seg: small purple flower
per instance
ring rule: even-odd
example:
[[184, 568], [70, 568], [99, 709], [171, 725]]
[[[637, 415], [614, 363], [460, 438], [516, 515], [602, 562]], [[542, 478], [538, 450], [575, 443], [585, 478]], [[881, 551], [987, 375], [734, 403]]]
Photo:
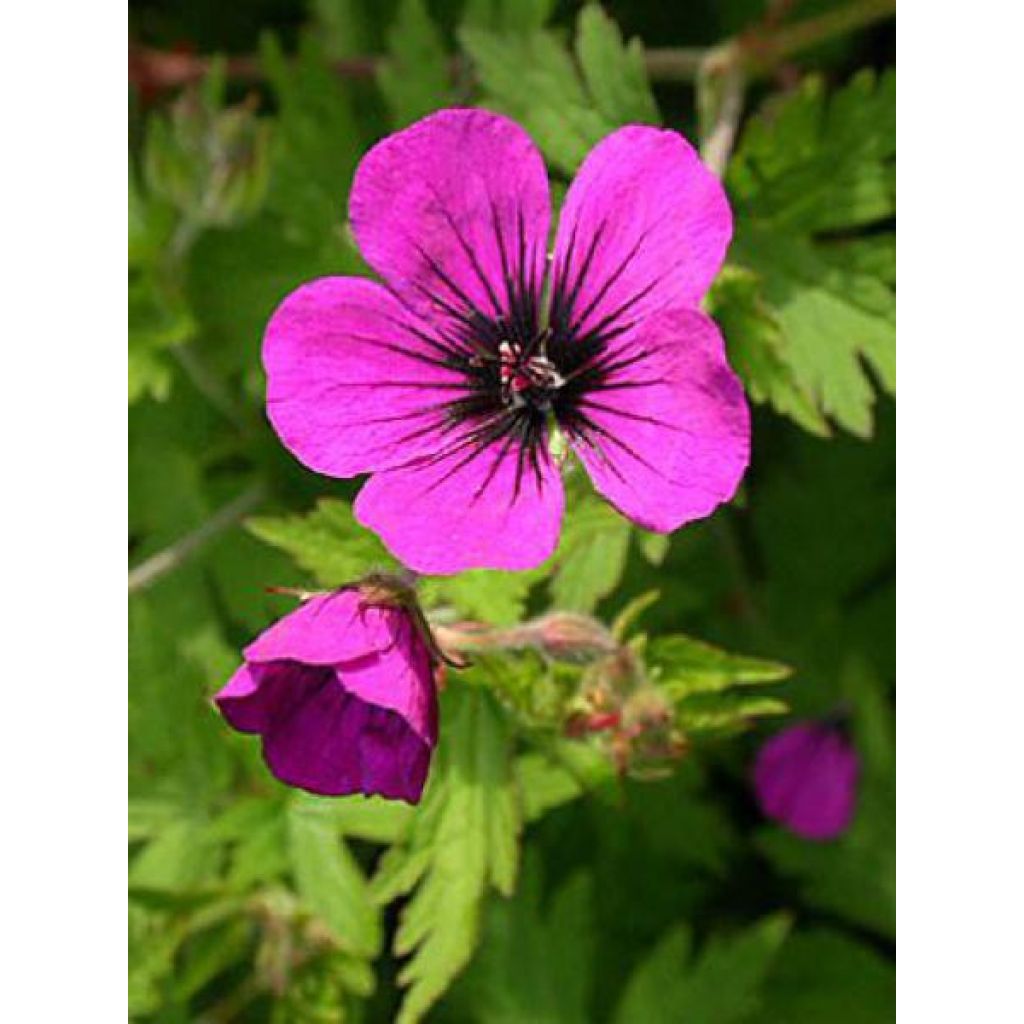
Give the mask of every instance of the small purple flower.
[[857, 755], [839, 726], [827, 721], [797, 723], [769, 739], [759, 751], [753, 773], [755, 788], [763, 813], [803, 838], [814, 840], [827, 840], [837, 837], [847, 828], [854, 814], [859, 763]]
[[734, 493], [749, 458], [749, 413], [740, 384], [728, 365], [718, 328], [696, 308], [724, 259], [732, 228], [730, 207], [719, 183], [680, 134], [634, 125], [611, 133], [589, 154], [565, 197], [550, 263], [546, 256], [551, 215], [549, 188], [542, 156], [519, 125], [481, 110], [452, 109], [434, 114], [374, 146], [357, 170], [350, 197], [351, 227], [364, 257], [385, 282], [331, 276], [306, 284], [285, 299], [268, 325], [262, 354], [268, 377], [267, 413], [285, 445], [311, 469], [337, 478], [373, 473], [354, 504], [358, 520], [379, 534], [398, 559], [419, 572], [452, 573], [475, 566], [519, 570], [541, 563], [556, 547], [564, 501], [563, 484], [548, 447], [552, 425], [557, 425], [603, 495], [626, 515], [649, 529], [666, 532], [710, 513]]
[[437, 739], [437, 702], [430, 654], [409, 613], [402, 608], [367, 605], [356, 589], [312, 597], [257, 638], [244, 652], [245, 662], [215, 698], [221, 712], [234, 729], [262, 735], [264, 757], [272, 773], [284, 783], [324, 795], [375, 794], [416, 803], [420, 799]]

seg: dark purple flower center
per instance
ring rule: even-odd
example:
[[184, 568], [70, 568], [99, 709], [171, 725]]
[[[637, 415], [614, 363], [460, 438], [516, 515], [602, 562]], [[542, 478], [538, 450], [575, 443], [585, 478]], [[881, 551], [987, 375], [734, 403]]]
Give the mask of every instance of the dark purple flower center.
[[[605, 408], [596, 393], [649, 385], [652, 381], [622, 380], [615, 377], [648, 355], [645, 351], [617, 352], [610, 344], [634, 326], [630, 314], [653, 287], [656, 281], [613, 309], [605, 311], [607, 293], [620, 278], [637, 249], [603, 277], [588, 303], [580, 303], [581, 290], [590, 272], [604, 229], [596, 231], [584, 250], [578, 247], [574, 233], [563, 259], [551, 269], [551, 287], [544, 317], [544, 280], [534, 271], [539, 262], [529, 250], [523, 220], [519, 217], [517, 240], [506, 239], [496, 211], [491, 213], [504, 279], [500, 288], [486, 276], [481, 263], [453, 218], [448, 221], [487, 297], [482, 309], [424, 248], [419, 252], [434, 278], [433, 286], [417, 286], [436, 312], [419, 327], [406, 327], [431, 349], [416, 358], [457, 372], [462, 380], [447, 385], [453, 396], [424, 410], [442, 413], [441, 434], [450, 438], [431, 459], [436, 461], [458, 455], [442, 479], [446, 479], [493, 445], [501, 450], [491, 475], [507, 455], [516, 459], [516, 492], [526, 471], [534, 473], [538, 487], [544, 486], [541, 465], [551, 419], [572, 439], [598, 449], [611, 444], [644, 461], [639, 454], [593, 419], [587, 410]], [[419, 436], [438, 427], [434, 422], [408, 436]]]
[[550, 332], [543, 332], [531, 351], [525, 351], [517, 341], [501, 341], [499, 345], [499, 376], [502, 387], [502, 399], [507, 407], [520, 408], [530, 405], [545, 413], [551, 408], [555, 392], [566, 383], [557, 368], [547, 355], [547, 342]]

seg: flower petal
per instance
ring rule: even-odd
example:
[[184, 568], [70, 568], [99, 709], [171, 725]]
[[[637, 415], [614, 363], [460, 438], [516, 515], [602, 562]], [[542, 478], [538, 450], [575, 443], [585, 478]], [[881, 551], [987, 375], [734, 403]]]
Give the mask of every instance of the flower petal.
[[243, 665], [214, 698], [219, 709], [231, 726], [241, 732], [265, 734], [277, 719], [288, 714], [326, 681], [334, 677], [333, 668], [322, 666], [311, 666], [289, 661]]
[[262, 667], [244, 663], [233, 675], [226, 685], [215, 695], [214, 700], [219, 709], [231, 726], [238, 731], [250, 733], [259, 733], [266, 727], [271, 709], [268, 691], [261, 691]]
[[273, 717], [264, 733], [263, 754], [272, 773], [283, 782], [323, 795], [375, 794], [416, 803], [420, 798], [429, 766], [431, 749], [401, 716], [392, 711], [366, 703], [348, 691], [334, 672], [325, 671], [318, 686], [304, 690], [303, 699]]
[[760, 750], [754, 769], [754, 782], [762, 809], [767, 816], [782, 823], [798, 835], [808, 839], [823, 840], [834, 838], [847, 828], [855, 810], [858, 763], [857, 755], [838, 730], [819, 723], [799, 723], [769, 739]]
[[552, 324], [575, 326], [578, 333], [604, 329], [624, 320], [631, 322], [658, 309], [696, 306], [721, 266], [732, 232], [732, 214], [721, 184], [703, 164], [693, 147], [678, 133], [642, 126], [628, 126], [609, 135], [589, 153], [571, 185], [562, 208], [555, 247]]
[[395, 464], [433, 447], [444, 403], [465, 395], [464, 376], [451, 367], [453, 348], [424, 325], [415, 323], [399, 301], [377, 282], [358, 278], [323, 278], [304, 285], [287, 297], [273, 314], [264, 338], [263, 359], [268, 378], [267, 409], [270, 420], [285, 445], [310, 469], [332, 476], [345, 477]]
[[390, 648], [338, 666], [337, 671], [346, 689], [367, 703], [393, 711], [402, 717], [423, 741], [433, 747], [437, 740], [437, 702], [431, 660], [424, 643], [417, 635], [409, 617], [405, 616], [397, 628], [395, 644]]
[[570, 441], [598, 490], [624, 514], [646, 528], [668, 533], [689, 521], [709, 515], [715, 507], [733, 496], [749, 460], [750, 430], [749, 411], [739, 381], [727, 363], [721, 337], [713, 320], [694, 310], [677, 310], [656, 315], [634, 330], [601, 358], [607, 376], [579, 398], [576, 415], [566, 425]]
[[539, 297], [550, 218], [550, 200], [543, 158], [527, 134], [510, 119], [481, 110], [453, 109], [440, 111], [381, 141], [362, 159], [352, 186], [349, 208], [352, 228], [363, 257], [409, 305], [436, 318], [446, 316], [446, 308], [473, 309], [490, 318], [507, 311], [510, 291], [521, 282]]
[[422, 573], [450, 574], [472, 568], [522, 570], [536, 566], [554, 552], [564, 505], [564, 491], [559, 473], [551, 461], [542, 436], [533, 450], [510, 438], [479, 449], [456, 444], [443, 454], [409, 466], [373, 475], [356, 498], [354, 509], [357, 520], [377, 533], [401, 562]]
[[333, 593], [314, 596], [271, 626], [246, 648], [244, 653], [247, 661], [259, 663], [287, 660], [312, 665], [334, 665], [393, 647], [403, 622], [407, 619], [407, 614], [397, 609], [365, 605], [356, 590], [342, 590]]

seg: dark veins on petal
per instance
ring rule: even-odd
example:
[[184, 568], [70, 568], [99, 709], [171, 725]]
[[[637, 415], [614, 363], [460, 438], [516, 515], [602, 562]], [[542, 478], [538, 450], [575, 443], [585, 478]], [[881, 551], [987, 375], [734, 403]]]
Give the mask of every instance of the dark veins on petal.
[[525, 475], [532, 474], [539, 490], [543, 485], [543, 464], [548, 460], [547, 425], [552, 417], [569, 438], [583, 443], [602, 456], [611, 471], [622, 476], [607, 450], [619, 450], [643, 465], [649, 465], [641, 455], [588, 414], [588, 407], [629, 419], [648, 419], [617, 405], [609, 405], [595, 398], [604, 391], [608, 396], [657, 383], [624, 372], [652, 355], [649, 350], [614, 347], [613, 342], [634, 327], [636, 306], [658, 285], [656, 278], [584, 329], [644, 243], [643, 233], [619, 263], [606, 270], [585, 307], [579, 302], [585, 282], [592, 277], [605, 230], [604, 223], [582, 244], [574, 229], [563, 258], [553, 267], [546, 318], [543, 301], [545, 280], [536, 273], [537, 253], [529, 243], [521, 211], [516, 217], [515, 236], [511, 238], [492, 202], [489, 216], [504, 279], [499, 283], [489, 278], [460, 226], [439, 202], [440, 213], [480, 282], [489, 308], [481, 309], [429, 251], [413, 241], [433, 280], [414, 286], [435, 311], [428, 319], [407, 307], [419, 323], [395, 320], [395, 327], [410, 334], [423, 344], [413, 352], [399, 342], [381, 344], [410, 358], [457, 372], [459, 379], [450, 383], [424, 382], [425, 390], [440, 387], [453, 392], [450, 398], [426, 402], [414, 415], [425, 420], [403, 437], [406, 441], [440, 431], [442, 441], [436, 454], [415, 460], [417, 465], [445, 462], [445, 473], [431, 485], [436, 488], [485, 451], [495, 448], [497, 456], [471, 500], [483, 493], [506, 458], [515, 458], [515, 497], [519, 494]]

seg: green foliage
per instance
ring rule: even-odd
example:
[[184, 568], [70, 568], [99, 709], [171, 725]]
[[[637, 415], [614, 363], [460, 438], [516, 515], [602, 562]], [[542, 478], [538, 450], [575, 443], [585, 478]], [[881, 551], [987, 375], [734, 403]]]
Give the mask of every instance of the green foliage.
[[543, 754], [535, 752], [525, 754], [518, 758], [515, 769], [523, 805], [523, 818], [528, 822], [541, 818], [548, 811], [581, 796], [582, 786], [575, 776], [565, 767]]
[[453, 991], [452, 1004], [477, 1024], [584, 1024], [593, 1019], [588, 1010], [593, 935], [592, 906], [594, 897], [592, 879], [581, 873], [567, 880], [545, 904], [542, 900], [542, 882], [539, 863], [533, 859], [525, 864], [522, 885], [515, 901], [493, 900], [489, 904], [483, 942], [470, 970]]
[[828, 426], [810, 391], [804, 388], [785, 359], [785, 337], [779, 323], [762, 294], [760, 277], [742, 267], [726, 265], [709, 294], [709, 307], [727, 340], [730, 363], [745, 383], [749, 396], [756, 402], [769, 404], [778, 412], [791, 418], [806, 430], [819, 435], [828, 435]]
[[788, 933], [789, 921], [782, 915], [764, 920], [734, 936], [714, 938], [706, 944], [697, 958], [692, 957], [692, 935], [687, 927], [681, 926], [668, 934], [632, 975], [614, 1018], [615, 1024], [669, 1024], [689, 1020], [710, 1024], [725, 1024], [745, 1020], [756, 1004], [756, 990]]
[[[348, 503], [334, 499], [321, 499], [307, 516], [257, 517], [249, 520], [248, 527], [257, 537], [287, 552], [315, 583], [325, 588], [334, 588], [354, 581], [370, 571], [395, 571], [400, 567], [376, 536], [358, 524]], [[499, 624], [516, 622], [522, 615], [530, 588], [547, 573], [541, 569], [515, 574], [486, 570], [474, 570], [452, 577], [436, 577], [423, 580], [421, 599], [427, 607], [450, 606], [461, 615]]]
[[430, 19], [423, 0], [402, 0], [388, 38], [389, 60], [377, 71], [377, 82], [387, 102], [394, 128], [401, 128], [440, 107], [445, 106], [451, 90], [448, 71], [448, 56], [438, 29]]
[[320, 586], [331, 588], [351, 583], [367, 572], [394, 569], [395, 564], [376, 535], [359, 526], [348, 503], [332, 499], [321, 499], [311, 513], [304, 516], [251, 518], [246, 525], [257, 537], [287, 552], [296, 562]]
[[339, 840], [329, 807], [323, 808], [321, 802], [299, 796], [291, 801], [287, 815], [289, 857], [299, 896], [317, 916], [325, 922], [342, 951], [372, 960], [380, 950], [381, 930], [378, 912], [370, 898], [368, 885], [360, 868], [343, 842]]
[[632, 538], [646, 561], [654, 565], [660, 564], [668, 551], [668, 536], [648, 532], [632, 524], [592, 490], [585, 481], [581, 467], [573, 466], [567, 485], [567, 507], [558, 548], [548, 568], [551, 574], [550, 589], [553, 604], [561, 609], [585, 612], [593, 612], [603, 599], [618, 587], [626, 571]]
[[129, 342], [128, 353], [128, 400], [130, 404], [147, 395], [159, 400], [165, 399], [170, 391], [174, 373], [164, 357], [165, 350], [188, 340], [194, 332], [195, 326], [190, 312], [180, 296], [166, 286], [162, 268], [164, 247], [170, 243], [175, 224], [175, 213], [170, 206], [144, 191], [131, 160], [129, 164], [128, 223], [128, 262], [129, 266], [128, 307]]
[[151, 194], [178, 210], [185, 224], [195, 227], [222, 226], [241, 222], [261, 207], [267, 189], [270, 152], [270, 123], [255, 117], [250, 105], [224, 106], [225, 85], [223, 64], [216, 64], [199, 89], [187, 90], [171, 107], [167, 116], [156, 116], [149, 121], [144, 160], [145, 179]]
[[471, 58], [484, 89], [483, 105], [508, 114], [522, 124], [531, 134], [551, 163], [568, 174], [574, 171], [588, 150], [599, 140], [623, 123], [641, 122], [658, 123], [659, 116], [644, 70], [642, 45], [636, 39], [626, 46], [617, 27], [595, 3], [582, 8], [577, 24], [575, 60], [554, 32], [538, 31], [514, 36], [465, 26], [459, 38]]
[[450, 690], [443, 701], [445, 735], [439, 747], [428, 791], [405, 839], [389, 849], [373, 882], [376, 899], [383, 904], [415, 889], [403, 912], [395, 940], [395, 953], [409, 957], [398, 978], [408, 989], [397, 1020], [402, 1024], [420, 1020], [472, 955], [479, 930], [482, 904], [489, 886], [508, 896], [514, 887], [518, 864], [518, 839], [521, 817], [512, 770], [507, 722], [491, 698], [484, 692]]
[[262, 56], [279, 105], [278, 142], [273, 163], [267, 205], [270, 210], [288, 221], [297, 239], [308, 244], [328, 240], [341, 243], [340, 229], [345, 219], [344, 191], [363, 149], [350, 96], [326, 62], [320, 46], [311, 34], [303, 36], [296, 61], [287, 60], [275, 38], [268, 36], [263, 41]]
[[761, 993], [761, 1007], [750, 1019], [750, 1024], [817, 1024], [826, 1020], [831, 1024], [872, 1024], [895, 1019], [895, 970], [893, 965], [873, 951], [838, 932], [820, 929], [794, 934], [781, 951]]
[[730, 686], [769, 683], [785, 678], [790, 672], [789, 668], [778, 663], [732, 654], [686, 636], [676, 635], [659, 638], [651, 644], [650, 661], [660, 669], [659, 685], [676, 700], [682, 700], [696, 694], [720, 692]]
[[421, 598], [427, 606], [450, 606], [463, 616], [500, 625], [512, 624], [522, 618], [530, 591], [534, 584], [545, 577], [547, 571], [543, 566], [536, 569], [514, 574], [500, 571], [484, 570], [471, 570], [452, 577], [437, 577], [425, 580], [421, 590]]
[[549, 18], [555, 5], [555, 0], [467, 0], [463, 7], [462, 24], [467, 27], [484, 29], [495, 32], [512, 35], [536, 31], [542, 28]]
[[559, 608], [592, 612], [601, 599], [613, 591], [620, 581], [625, 568], [631, 531], [631, 524], [606, 503], [594, 496], [580, 495], [567, 514], [555, 560], [557, 567], [551, 582], [552, 601]]
[[129, 306], [128, 399], [130, 404], [147, 395], [160, 400], [165, 399], [170, 391], [173, 375], [173, 371], [164, 358], [164, 351], [189, 339], [195, 331], [194, 323], [187, 307], [173, 297], [162, 293], [160, 287], [151, 275], [144, 273], [129, 282], [128, 295]]
[[678, 722], [687, 733], [731, 731], [744, 727], [757, 717], [782, 714], [787, 710], [786, 704], [774, 697], [751, 697], [731, 691], [733, 687], [756, 685], [777, 682], [790, 674], [790, 669], [782, 664], [733, 654], [686, 636], [674, 635], [656, 638], [650, 646], [648, 660], [660, 691], [674, 703]]
[[769, 101], [746, 128], [726, 180], [736, 213], [736, 235], [729, 259], [757, 277], [758, 290], [748, 278], [723, 279], [712, 298], [712, 310], [720, 317], [752, 395], [817, 433], [825, 433], [828, 418], [857, 435], [869, 436], [872, 426], [873, 388], [861, 360], [866, 361], [886, 391], [895, 388], [895, 299], [884, 255], [890, 243], [864, 238], [863, 231], [887, 231], [895, 209], [895, 72], [877, 77], [866, 70], [829, 99], [821, 79], [808, 77], [794, 94]]

